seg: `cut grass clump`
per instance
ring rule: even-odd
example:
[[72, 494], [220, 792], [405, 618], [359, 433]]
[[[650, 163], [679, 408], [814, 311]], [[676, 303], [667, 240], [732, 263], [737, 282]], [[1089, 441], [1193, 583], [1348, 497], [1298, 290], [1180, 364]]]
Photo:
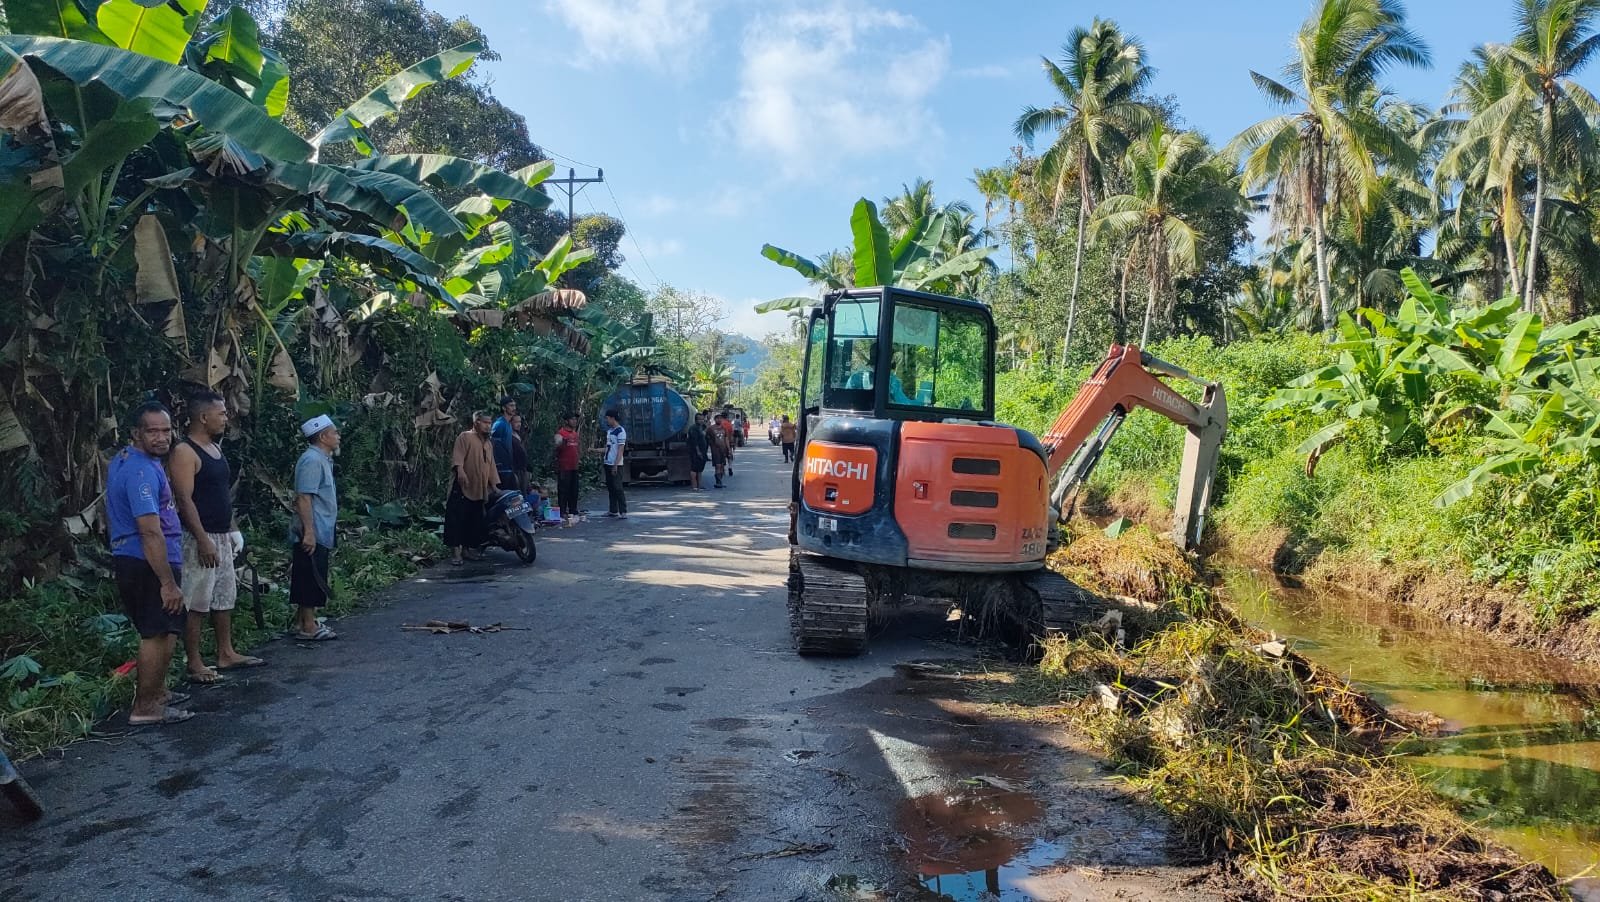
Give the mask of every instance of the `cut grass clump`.
[[1131, 648], [1116, 648], [1099, 635], [1049, 640], [1038, 663], [1000, 691], [1014, 704], [1058, 707], [1110, 760], [1131, 785], [1169, 813], [1182, 848], [1197, 857], [1218, 860], [1248, 880], [1247, 897], [1323, 899], [1554, 900], [1563, 896], [1548, 870], [1487, 843], [1415, 775], [1388, 756], [1383, 742], [1401, 730], [1376, 703], [1240, 623], [1205, 591], [1189, 559], [1169, 546], [1163, 551], [1149, 543], [1163, 540], [1135, 530], [1116, 540], [1090, 533], [1052, 560], [1082, 584], [1149, 601], [1161, 590], [1170, 594]]

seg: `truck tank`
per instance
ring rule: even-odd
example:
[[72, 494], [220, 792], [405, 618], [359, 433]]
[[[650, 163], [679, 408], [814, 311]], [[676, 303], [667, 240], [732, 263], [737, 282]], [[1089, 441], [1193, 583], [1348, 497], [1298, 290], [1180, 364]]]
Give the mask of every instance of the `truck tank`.
[[602, 421], [599, 435], [604, 436], [604, 411], [616, 410], [628, 436], [624, 484], [686, 484], [689, 480], [689, 457], [686, 432], [693, 419], [693, 408], [685, 398], [673, 389], [669, 381], [660, 376], [625, 383], [607, 397], [600, 409]]

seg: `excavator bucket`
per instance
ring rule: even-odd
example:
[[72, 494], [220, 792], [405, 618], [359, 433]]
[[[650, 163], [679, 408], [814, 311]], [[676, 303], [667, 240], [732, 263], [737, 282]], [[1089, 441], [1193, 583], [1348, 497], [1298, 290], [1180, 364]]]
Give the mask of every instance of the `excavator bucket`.
[[1205, 517], [1210, 505], [1220, 449], [1226, 431], [1227, 415], [1225, 396], [1220, 386], [1213, 383], [1206, 386], [1204, 399], [1199, 408], [1210, 415], [1205, 422], [1188, 426], [1172, 523], [1172, 539], [1181, 547], [1189, 549], [1198, 545], [1202, 537]]

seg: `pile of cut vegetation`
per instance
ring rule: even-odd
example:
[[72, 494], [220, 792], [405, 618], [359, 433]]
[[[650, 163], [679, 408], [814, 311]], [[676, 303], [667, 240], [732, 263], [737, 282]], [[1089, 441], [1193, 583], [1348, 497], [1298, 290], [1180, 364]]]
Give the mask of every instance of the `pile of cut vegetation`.
[[1137, 528], [1115, 539], [1091, 532], [1052, 558], [1051, 564], [1090, 589], [1164, 605], [1119, 649], [1098, 635], [1050, 641], [1040, 662], [1014, 688], [1021, 702], [1062, 705], [1076, 724], [1139, 790], [1171, 815], [1184, 848], [1250, 878], [1251, 892], [1262, 898], [1414, 898], [1480, 900], [1542, 900], [1563, 898], [1552, 873], [1484, 840], [1416, 776], [1385, 753], [1386, 742], [1407, 732], [1379, 706], [1338, 679], [1244, 625], [1212, 600], [1192, 563], [1163, 539]]

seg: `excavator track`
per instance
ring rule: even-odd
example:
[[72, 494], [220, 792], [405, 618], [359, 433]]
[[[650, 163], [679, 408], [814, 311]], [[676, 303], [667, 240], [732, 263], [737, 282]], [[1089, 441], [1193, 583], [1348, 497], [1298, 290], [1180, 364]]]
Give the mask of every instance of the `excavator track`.
[[1024, 580], [1025, 586], [1036, 595], [1040, 603], [1041, 625], [1045, 635], [1056, 633], [1071, 633], [1099, 617], [1107, 606], [1094, 595], [1049, 568], [1042, 568], [1029, 574]]
[[869, 591], [865, 579], [853, 566], [791, 551], [788, 601], [791, 629], [796, 649], [802, 655], [852, 656], [860, 654], [866, 648], [867, 640]]

